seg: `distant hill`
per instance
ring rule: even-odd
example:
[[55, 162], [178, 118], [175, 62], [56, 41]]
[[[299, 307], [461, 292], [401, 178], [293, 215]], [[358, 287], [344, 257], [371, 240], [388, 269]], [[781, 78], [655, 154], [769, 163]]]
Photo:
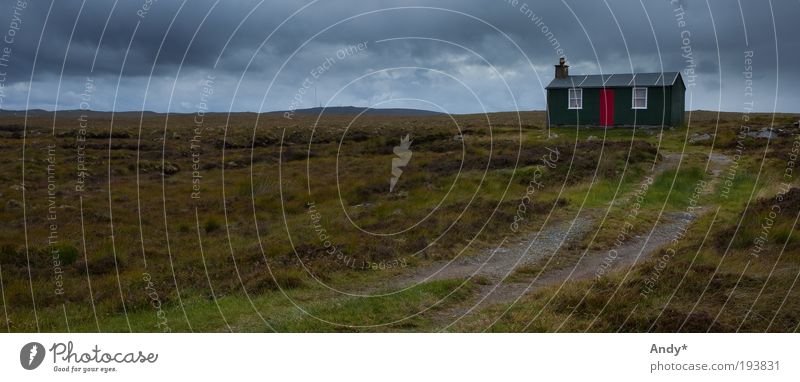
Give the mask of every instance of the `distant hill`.
[[[84, 114], [85, 114], [91, 117], [110, 117], [113, 113], [109, 111], [98, 111], [74, 109], [68, 110], [58, 110], [58, 115], [61, 117], [76, 118]], [[0, 117], [24, 117], [26, 114], [25, 110], [10, 110], [0, 109]], [[28, 109], [27, 114], [30, 117], [43, 117], [52, 116], [53, 111], [50, 111], [42, 109]], [[137, 111], [119, 111], [113, 114], [120, 116], [139, 116], [143, 112]], [[150, 116], [158, 114], [160, 113], [149, 111], [144, 111], [144, 116]]]
[[[0, 110], [0, 117], [21, 117], [25, 115], [25, 110]], [[40, 116], [50, 112], [42, 109], [28, 109], [28, 116]]]
[[[359, 115], [357, 114], [368, 115], [397, 116], [427, 116], [442, 115], [443, 113], [419, 109], [395, 108], [377, 108], [346, 106], [341, 106], [339, 107], [329, 107], [325, 108], [319, 107], [303, 109], [298, 109], [294, 111], [297, 114], [311, 114], [316, 115], [323, 113], [327, 115]], [[284, 113], [282, 110], [280, 113]]]
[[[294, 110], [295, 114], [314, 115], [318, 115], [323, 112], [326, 115], [357, 115], [402, 116], [427, 116], [442, 115], [442, 113], [427, 110], [399, 108], [375, 108], [348, 106], [342, 106], [340, 107], [330, 107], [324, 108], [320, 107]], [[64, 117], [78, 117], [84, 114], [94, 117], [110, 117], [113, 113], [109, 111], [99, 111], [72, 109], [70, 110], [59, 110], [58, 115]], [[0, 117], [25, 117], [26, 110], [4, 110], [0, 109]], [[26, 114], [30, 117], [42, 117], [51, 116], [53, 111], [41, 109], [29, 109]], [[114, 113], [117, 116], [139, 116], [143, 112], [137, 111], [118, 111]], [[162, 113], [150, 111], [143, 111], [145, 116], [157, 115]], [[282, 114], [287, 111], [271, 111], [264, 114], [278, 113]], [[193, 114], [191, 113], [178, 113], [174, 112], [170, 114]], [[207, 114], [222, 114], [215, 112], [210, 112]]]

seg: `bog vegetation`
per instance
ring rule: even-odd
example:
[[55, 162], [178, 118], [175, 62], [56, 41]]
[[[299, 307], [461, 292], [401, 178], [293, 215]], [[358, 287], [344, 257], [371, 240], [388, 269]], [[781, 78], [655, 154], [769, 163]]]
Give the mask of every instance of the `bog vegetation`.
[[[583, 252], [610, 250], [631, 210], [636, 189], [648, 175], [654, 177], [629, 234], [645, 236], [666, 217], [676, 217], [693, 207], [693, 217], [681, 238], [630, 266], [614, 268], [598, 278], [578, 278], [534, 290], [512, 303], [483, 308], [456, 322], [448, 330], [479, 331], [795, 331], [800, 318], [796, 281], [800, 267], [800, 241], [796, 224], [800, 206], [797, 176], [790, 177], [799, 147], [794, 115], [753, 115], [749, 131], [772, 125], [784, 129], [770, 139], [743, 132], [739, 115], [694, 112], [690, 127], [626, 129], [560, 128], [547, 131], [542, 112], [458, 116], [402, 117], [299, 116], [289, 121], [278, 115], [208, 115], [199, 128], [191, 115], [95, 116], [82, 131], [75, 117], [4, 118], [0, 123], [0, 199], [0, 279], [3, 309], [0, 330], [18, 331], [439, 331], [444, 310], [472, 304], [482, 278], [433, 280], [395, 289], [389, 281], [425, 264], [486, 252], [503, 238], [540, 229], [544, 225], [583, 216], [592, 216], [592, 229], [577, 240], [565, 244], [552, 258], [519, 268], [508, 282], [577, 265]], [[391, 190], [393, 150], [409, 134], [412, 154]]]

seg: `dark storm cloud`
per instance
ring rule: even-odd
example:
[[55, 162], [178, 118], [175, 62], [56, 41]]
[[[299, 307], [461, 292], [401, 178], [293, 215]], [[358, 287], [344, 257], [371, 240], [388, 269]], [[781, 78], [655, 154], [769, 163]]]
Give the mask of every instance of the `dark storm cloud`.
[[[21, 13], [22, 26], [10, 47], [12, 54], [5, 73], [3, 108], [37, 107], [56, 108], [76, 108], [88, 77], [94, 85], [93, 109], [141, 109], [191, 111], [196, 108], [203, 79], [214, 74], [213, 110], [270, 110], [312, 106], [316, 103], [365, 105], [400, 98], [420, 98], [458, 113], [520, 109], [543, 109], [543, 87], [552, 77], [552, 66], [561, 52], [569, 58], [572, 73], [693, 70], [692, 108], [742, 111], [744, 52], [753, 51], [756, 109], [794, 111], [800, 95], [790, 84], [800, 81], [798, 62], [799, 43], [794, 37], [794, 20], [800, 13], [800, 4], [792, 2], [737, 1], [647, 1], [631, 0], [587, 1], [459, 0], [437, 1], [320, 1], [313, 3], [292, 1], [196, 0], [158, 0], [145, 13], [146, 0], [30, 1]], [[18, 1], [1, 1], [0, 28], [7, 29]], [[365, 42], [365, 49], [337, 56], [346, 47]], [[432, 107], [423, 103], [396, 102], [385, 106]], [[328, 63], [318, 76], [312, 76], [311, 71]], [[361, 76], [365, 78], [342, 89], [350, 82]]]

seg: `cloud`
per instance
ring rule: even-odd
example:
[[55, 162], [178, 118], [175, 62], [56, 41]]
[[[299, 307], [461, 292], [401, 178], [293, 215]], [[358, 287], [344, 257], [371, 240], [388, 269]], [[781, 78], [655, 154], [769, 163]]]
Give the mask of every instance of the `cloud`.
[[[46, 2], [28, 2], [21, 15], [22, 26], [12, 44], [4, 44], [13, 51], [6, 69], [3, 108], [75, 108], [88, 77], [96, 83], [92, 109], [191, 111], [200, 96], [200, 81], [212, 72], [216, 79], [211, 110], [285, 110], [310, 76], [318, 97], [304, 96], [300, 107], [309, 107], [319, 103], [364, 105], [393, 98], [424, 99], [456, 113], [544, 108], [544, 87], [552, 77], [552, 66], [562, 51], [569, 58], [572, 73], [602, 73], [695, 69], [698, 77], [693, 92], [694, 108], [742, 111], [745, 52], [753, 51], [753, 77], [758, 111], [795, 111], [800, 95], [792, 84], [800, 80], [798, 63], [800, 45], [794, 37], [794, 20], [800, 8], [797, 2], [742, 1], [742, 9], [728, 1], [643, 1], [635, 0], [527, 2], [520, 0], [319, 1], [315, 2], [236, 0], [155, 1], [146, 13], [141, 12], [146, 1], [75, 0]], [[10, 24], [17, 0], [1, 1], [0, 31]], [[337, 59], [338, 51], [365, 42], [367, 49]], [[310, 72], [331, 58], [334, 62], [317, 78]], [[387, 106], [406, 106], [414, 102], [399, 101]], [[687, 46], [691, 47], [691, 62], [683, 55]], [[386, 75], [368, 75], [382, 70]]]

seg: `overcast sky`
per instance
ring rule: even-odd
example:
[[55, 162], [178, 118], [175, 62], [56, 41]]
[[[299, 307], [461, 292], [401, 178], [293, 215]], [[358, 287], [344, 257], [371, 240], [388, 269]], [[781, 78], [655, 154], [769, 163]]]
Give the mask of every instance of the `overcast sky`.
[[[572, 74], [684, 71], [688, 85], [687, 108], [742, 112], [751, 99], [758, 111], [798, 112], [800, 75], [799, 0], [730, 0], [695, 1], [643, 0], [528, 0], [335, 0], [305, 1], [259, 0], [87, 0], [27, 1], [1, 0], [0, 80], [0, 109], [76, 109], [82, 106], [97, 110], [142, 110], [192, 112], [205, 107], [213, 111], [268, 111], [324, 105], [339, 106], [413, 107], [457, 113], [545, 109], [544, 88], [553, 77], [553, 66], [561, 53], [567, 56]], [[752, 52], [752, 97], [748, 95], [746, 60], [747, 52]]]

